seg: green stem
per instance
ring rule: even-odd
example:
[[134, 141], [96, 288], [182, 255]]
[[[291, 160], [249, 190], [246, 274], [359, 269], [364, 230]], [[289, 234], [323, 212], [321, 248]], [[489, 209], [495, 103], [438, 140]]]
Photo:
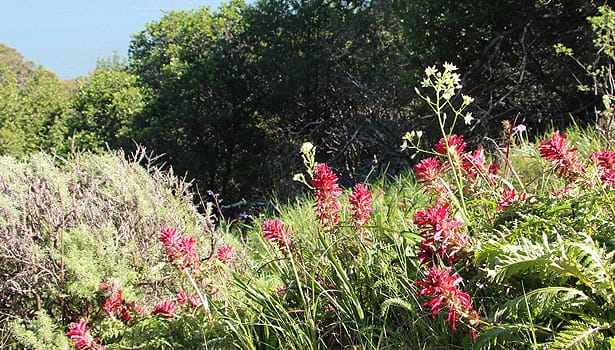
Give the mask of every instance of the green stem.
[[209, 316], [210, 312], [209, 303], [207, 297], [203, 294], [193, 278], [191, 273], [186, 269], [182, 270], [187, 277], [199, 297], [206, 312]]

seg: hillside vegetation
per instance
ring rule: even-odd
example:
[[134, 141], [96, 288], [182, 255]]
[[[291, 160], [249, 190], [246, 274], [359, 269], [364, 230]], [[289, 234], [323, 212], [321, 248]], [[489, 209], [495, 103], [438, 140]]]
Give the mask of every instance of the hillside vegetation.
[[[0, 126], [1, 144], [16, 151], [0, 158], [0, 347], [11, 349], [521, 349], [615, 349], [615, 158], [614, 143], [615, 91], [613, 78], [615, 11], [591, 3], [529, 2], [515, 5], [532, 8], [526, 21], [514, 16], [501, 28], [502, 10], [517, 15], [517, 6], [506, 1], [480, 12], [480, 0], [439, 13], [423, 2], [317, 3], [308, 1], [297, 4], [270, 0], [249, 5], [233, 1], [216, 11], [171, 12], [134, 37], [129, 65], [110, 58], [72, 91], [64, 85], [62, 95], [69, 108], [58, 108], [45, 92], [54, 91], [54, 74], [37, 68], [21, 80], [6, 67], [2, 72], [4, 115]], [[457, 23], [478, 45], [463, 48], [477, 65], [472, 68], [455, 52], [466, 72], [449, 62], [404, 71], [380, 70], [379, 61], [416, 64], [448, 53], [438, 45], [463, 46], [429, 19], [445, 27]], [[226, 204], [228, 193], [272, 193], [283, 188], [278, 198], [243, 213], [245, 201]], [[550, 80], [555, 64], [534, 71], [528, 67], [556, 55], [571, 64], [568, 76]], [[591, 65], [581, 48], [557, 39], [563, 34], [591, 38]], [[415, 37], [411, 31], [419, 20], [435, 27]], [[522, 55], [488, 56], [519, 44]], [[389, 43], [403, 45], [412, 57], [386, 51]], [[191, 166], [204, 177], [193, 180], [182, 175]], [[578, 98], [585, 107], [562, 114]], [[577, 89], [571, 100], [562, 99], [564, 88]], [[466, 23], [468, 10], [484, 20]], [[369, 85], [356, 79], [368, 67]], [[55, 110], [55, 120], [36, 117]], [[393, 18], [405, 18], [397, 27], [388, 25]], [[133, 138], [152, 147], [153, 153], [134, 142]], [[395, 92], [413, 81], [416, 88]], [[345, 88], [362, 90], [360, 98]], [[239, 215], [224, 217], [230, 207]], [[52, 102], [38, 109], [36, 101]], [[564, 19], [582, 14], [578, 22]], [[438, 33], [438, 40], [423, 40]]]

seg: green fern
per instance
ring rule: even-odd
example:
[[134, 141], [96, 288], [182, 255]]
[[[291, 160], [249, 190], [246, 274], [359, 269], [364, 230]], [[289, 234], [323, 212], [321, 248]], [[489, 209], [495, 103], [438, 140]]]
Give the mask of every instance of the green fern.
[[[547, 287], [533, 290], [506, 303], [503, 308], [496, 311], [494, 318], [495, 322], [507, 315], [513, 316], [519, 320], [525, 318], [525, 315], [530, 316], [532, 320], [536, 321], [546, 319], [553, 315], [561, 315], [572, 309], [577, 309], [590, 301], [589, 297], [584, 293], [578, 289], [565, 287]], [[532, 315], [526, 315], [529, 310]]]
[[591, 319], [586, 322], [578, 321], [572, 321], [562, 330], [557, 333], [551, 346], [552, 349], [567, 349], [574, 350], [595, 349], [604, 341], [604, 337], [600, 331], [605, 328], [604, 325], [599, 324], [596, 320]]

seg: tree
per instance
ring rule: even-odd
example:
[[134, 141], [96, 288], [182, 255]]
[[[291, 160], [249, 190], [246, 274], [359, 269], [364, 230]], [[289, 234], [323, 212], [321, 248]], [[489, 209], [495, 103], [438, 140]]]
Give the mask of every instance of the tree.
[[538, 131], [552, 126], [563, 127], [570, 122], [570, 112], [576, 120], [589, 121], [593, 115], [593, 107], [599, 101], [595, 97], [577, 90], [578, 82], [586, 83], [591, 79], [573, 62], [557, 55], [553, 46], [562, 43], [589, 57], [593, 52], [591, 44], [592, 32], [586, 17], [596, 13], [597, 5], [594, 1], [569, 0], [557, 1], [528, 0], [520, 1], [507, 0], [501, 1], [470, 0], [466, 1], [432, 0], [392, 0], [398, 15], [403, 21], [408, 41], [411, 48], [409, 55], [420, 76], [424, 67], [449, 62], [456, 64], [464, 75], [465, 93], [477, 97], [477, 104], [484, 109], [478, 111], [479, 121], [474, 130], [481, 135], [498, 133], [503, 119], [514, 119], [519, 112], [521, 122]]
[[72, 113], [67, 123], [67, 133], [71, 140], [73, 146], [79, 149], [88, 149], [98, 151], [105, 151], [108, 147], [113, 149], [120, 148], [129, 149], [134, 146], [132, 142], [134, 131], [133, 126], [135, 117], [145, 107], [147, 94], [138, 82], [138, 77], [128, 72], [124, 63], [120, 62], [119, 57], [116, 56], [107, 60], [100, 60], [97, 67], [86, 79], [78, 81], [78, 89], [71, 98]]
[[280, 189], [281, 179], [290, 179], [300, 165], [296, 154], [302, 142], [308, 140], [322, 144], [323, 156], [338, 159], [334, 165], [352, 172], [359, 166], [368, 169], [375, 154], [394, 153], [400, 136], [396, 111], [408, 101], [399, 72], [403, 69], [399, 26], [385, 2], [316, 0], [298, 2], [285, 0], [262, 0], [251, 6], [236, 0], [214, 12], [204, 8], [189, 12], [171, 12], [135, 36], [131, 44], [130, 65], [132, 70], [152, 92], [152, 99], [138, 120], [139, 139], [158, 152], [167, 154], [170, 163], [181, 172], [188, 171], [204, 188], [222, 191], [225, 195], [236, 198], [256, 190]]

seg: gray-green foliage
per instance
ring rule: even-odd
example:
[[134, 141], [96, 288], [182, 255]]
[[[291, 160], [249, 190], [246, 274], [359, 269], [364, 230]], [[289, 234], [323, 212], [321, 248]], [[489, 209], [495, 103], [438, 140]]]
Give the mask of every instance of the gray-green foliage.
[[[0, 159], [0, 273], [3, 277], [0, 283], [0, 312], [30, 324], [27, 329], [36, 332], [37, 324], [33, 320], [34, 312], [39, 312], [38, 319], [44, 320], [42, 312], [47, 312], [57, 327], [63, 327], [80, 317], [91, 319], [100, 317], [98, 284], [107, 281], [124, 290], [124, 298], [130, 301], [140, 299], [147, 307], [170, 294], [168, 287], [178, 282], [176, 277], [166, 275], [165, 270], [153, 269], [162, 262], [157, 236], [164, 226], [176, 227], [186, 234], [195, 237], [204, 256], [208, 255], [213, 236], [213, 227], [209, 217], [201, 215], [193, 204], [188, 184], [179, 180], [171, 172], [163, 172], [154, 166], [142, 167], [139, 162], [148, 163], [143, 151], [125, 159], [123, 154], [97, 155], [85, 153], [75, 154], [69, 161], [45, 154], [34, 154], [21, 160], [5, 156]], [[22, 328], [14, 340], [25, 345], [28, 333]]]

